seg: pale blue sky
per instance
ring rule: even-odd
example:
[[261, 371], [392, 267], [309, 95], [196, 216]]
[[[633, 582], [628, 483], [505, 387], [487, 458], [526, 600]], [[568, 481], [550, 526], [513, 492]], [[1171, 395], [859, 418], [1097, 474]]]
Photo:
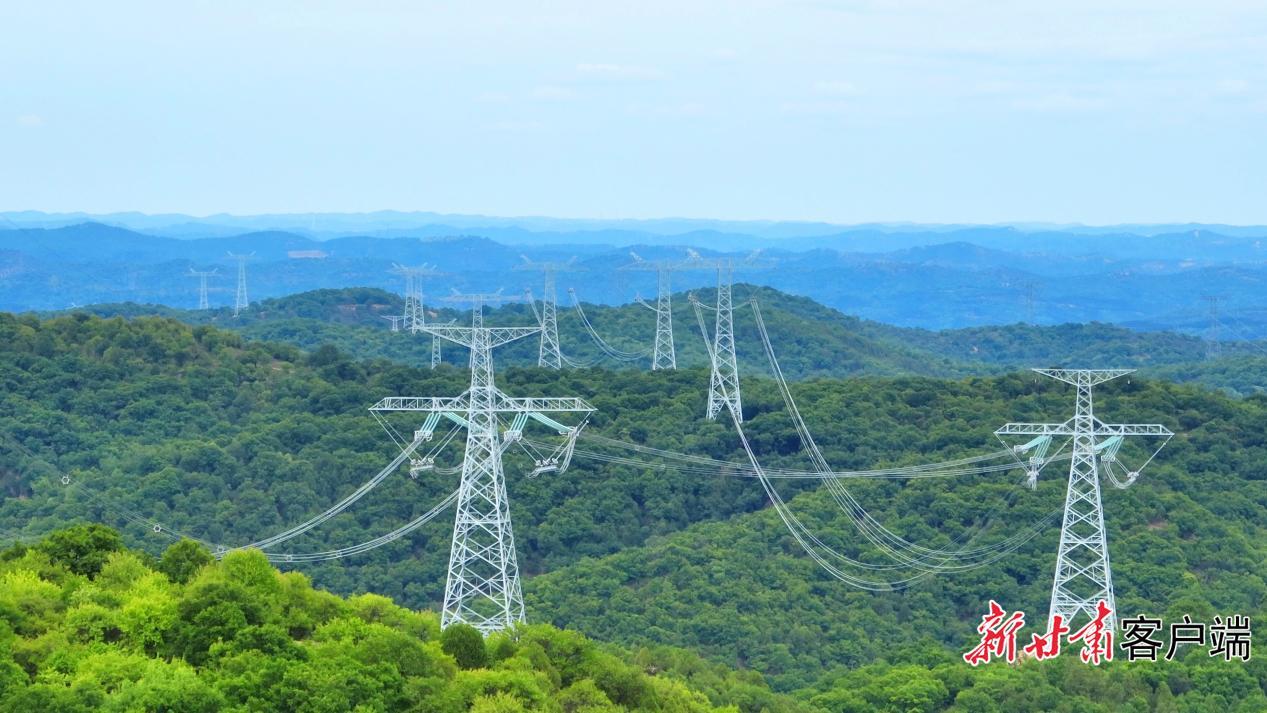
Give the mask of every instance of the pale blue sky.
[[1267, 223], [1267, 4], [1259, 0], [1075, 0], [1012, 2], [979, 0], [628, 2], [221, 2], [8, 2], [0, 22], [0, 210], [254, 212], [401, 210], [607, 218], [682, 216], [713, 218], [960, 222], [1047, 221], [1093, 223], [1187, 221]]

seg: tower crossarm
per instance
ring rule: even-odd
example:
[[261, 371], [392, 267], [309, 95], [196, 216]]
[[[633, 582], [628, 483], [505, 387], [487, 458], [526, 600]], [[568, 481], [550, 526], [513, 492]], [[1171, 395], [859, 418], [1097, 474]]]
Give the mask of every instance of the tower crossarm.
[[570, 272], [585, 271], [584, 267], [576, 264], [577, 258], [574, 256], [565, 262], [557, 262], [533, 261], [525, 255], [521, 255], [522, 263], [517, 265], [512, 269], [518, 271], [563, 272]]
[[1074, 427], [1071, 422], [1057, 423], [1033, 423], [1015, 422], [1006, 424], [995, 431], [995, 435], [1002, 436], [1008, 435], [1015, 436], [1022, 436], [1026, 435], [1037, 436], [1074, 436]]
[[[541, 328], [537, 327], [504, 327], [480, 328], [489, 332], [489, 347], [494, 348], [540, 332]], [[473, 328], [442, 325], [427, 324], [422, 331], [468, 347], [472, 345], [474, 338]]]
[[1036, 368], [1031, 371], [1074, 385], [1089, 386], [1105, 382], [1134, 372], [1134, 369], [1058, 369]]
[[385, 397], [368, 409], [373, 412], [437, 412], [447, 416], [450, 413], [455, 414], [464, 414], [470, 410], [470, 400], [465, 394], [458, 397]]
[[1098, 437], [1107, 437], [1144, 436], [1171, 437], [1174, 433], [1161, 424], [1104, 424], [1096, 419], [1093, 434]]
[[534, 412], [539, 415], [546, 413], [589, 413], [596, 410], [582, 399], [569, 397], [561, 398], [527, 398], [509, 397], [499, 392], [495, 407], [498, 412], [528, 412], [531, 416]]

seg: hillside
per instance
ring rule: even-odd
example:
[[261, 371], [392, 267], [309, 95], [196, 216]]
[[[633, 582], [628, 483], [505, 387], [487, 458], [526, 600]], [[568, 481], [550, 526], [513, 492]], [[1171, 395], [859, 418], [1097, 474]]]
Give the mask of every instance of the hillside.
[[[766, 361], [746, 301], [751, 295], [759, 295], [772, 338], [785, 345], [789, 355], [783, 367], [796, 378], [819, 376], [923, 374], [937, 376], [966, 375], [974, 370], [891, 338], [890, 331], [807, 300], [743, 284], [735, 287], [737, 351], [743, 370], [764, 374]], [[403, 313], [402, 297], [369, 287], [340, 290], [321, 290], [264, 301], [236, 319], [227, 308], [202, 312], [143, 305], [96, 305], [79, 310], [102, 316], [168, 315], [193, 324], [211, 324], [240, 333], [248, 338], [290, 343], [308, 351], [327, 343], [356, 358], [385, 358], [409, 365], [430, 364], [431, 337], [394, 333], [383, 316]], [[598, 336], [617, 350], [648, 355], [626, 362], [606, 358], [587, 331], [570, 298], [562, 294], [559, 309], [560, 342], [565, 356], [585, 365], [647, 368], [655, 326], [654, 312], [636, 303], [616, 307], [582, 304]], [[697, 319], [685, 293], [674, 294], [674, 331], [678, 367], [685, 368], [706, 366], [707, 356]], [[529, 325], [536, 323], [528, 304], [512, 304], [485, 310], [488, 324]], [[530, 339], [498, 351], [499, 364], [535, 366], [538, 342]], [[469, 324], [470, 311], [428, 306], [429, 320]], [[465, 365], [465, 352], [455, 345], [444, 344], [446, 359]], [[696, 293], [706, 304], [715, 299], [713, 289]], [[706, 314], [708, 329], [712, 329], [711, 315]]]
[[[830, 579], [792, 545], [756, 484], [745, 478], [660, 468], [653, 462], [613, 465], [578, 454], [571, 471], [529, 479], [522, 455], [507, 457], [508, 480], [530, 617], [625, 646], [669, 644], [694, 650], [718, 664], [762, 671], [776, 688], [835, 711], [893, 707], [908, 694], [928, 698], [917, 710], [1052, 710], [1096, 710], [1119, 709], [1166, 710], [1168, 696], [1193, 709], [1260, 708], [1267, 675], [1261, 663], [1227, 664], [1194, 650], [1183, 662], [1091, 670], [1070, 663], [968, 672], [951, 661], [966, 648], [988, 598], [1041, 616], [1049, 589], [1056, 533], [1048, 529], [1001, 562], [970, 572], [927, 579], [900, 593], [867, 594]], [[0, 464], [6, 476], [0, 533], [31, 540], [82, 518], [118, 523], [129, 540], [158, 554], [166, 539], [119, 515], [123, 508], [217, 543], [240, 544], [305, 519], [356, 487], [389, 460], [395, 451], [363, 409], [382, 395], [456, 395], [466, 377], [459, 369], [419, 370], [384, 361], [358, 362], [326, 347], [305, 355], [292, 346], [243, 340], [235, 334], [161, 319], [103, 320], [80, 315], [47, 320], [0, 315], [0, 434]], [[1180, 434], [1133, 489], [1106, 491], [1106, 511], [1119, 601], [1125, 613], [1262, 616], [1267, 594], [1267, 444], [1260, 427], [1267, 415], [1265, 397], [1234, 399], [1208, 391], [1135, 377], [1103, 387], [1096, 400], [1103, 419], [1164, 422]], [[937, 461], [993, 450], [992, 430], [1005, 420], [1064, 419], [1073, 395], [1057, 384], [1014, 375], [949, 381], [923, 378], [815, 379], [796, 386], [797, 397], [830, 462], [839, 469]], [[590, 433], [738, 463], [743, 457], [730, 427], [702, 420], [705, 374], [697, 370], [664, 372], [500, 370], [500, 382], [510, 394], [579, 395], [597, 406]], [[1031, 493], [1008, 476], [863, 483], [850, 488], [876, 517], [905, 536], [930, 547], [956, 540], [986, 517], [982, 543], [997, 542], [1061, 504], [1063, 477], [1054, 467]], [[317, 586], [341, 593], [378, 592], [412, 607], [432, 607], [440, 598], [448, 541], [446, 524], [437, 520], [403, 541], [358, 557], [302, 568]], [[453, 487], [452, 477], [389, 478], [351, 510], [292, 544], [303, 553], [366, 541], [422, 513]], [[767, 464], [803, 468], [794, 433], [771, 382], [751, 378], [744, 389], [748, 431]], [[867, 557], [830, 501], [810, 484], [784, 480], [779, 487], [802, 517], [838, 547]], [[1016, 704], [979, 707], [978, 686]], [[83, 488], [63, 487], [56, 477], [63, 471]]]
[[410, 711], [500, 713], [519, 711], [681, 711], [744, 710], [795, 711], [812, 709], [770, 692], [758, 676], [724, 671], [683, 652], [665, 649], [631, 652], [598, 645], [577, 634], [538, 624], [484, 641], [476, 630], [460, 626], [441, 631], [437, 614], [404, 609], [382, 596], [365, 594], [344, 599], [314, 588], [303, 574], [277, 572], [259, 552], [233, 553], [218, 562], [191, 541], [171, 545], [159, 559], [125, 549], [117, 533], [95, 524], [58, 531], [29, 547], [19, 545], [0, 552], [0, 709], [18, 711], [175, 711], [191, 713], [222, 711]]
[[[1267, 391], [1267, 346], [1262, 342], [1224, 342], [1219, 358], [1207, 359], [1205, 342], [1197, 337], [1169, 332], [1138, 331], [1103, 323], [1046, 325], [1015, 324], [936, 331], [893, 326], [849, 316], [806, 298], [744, 284], [735, 287], [736, 304], [757, 294], [789, 377], [880, 375], [916, 375], [946, 377], [993, 374], [1039, 366], [1109, 365], [1141, 369], [1141, 375], [1181, 382], [1194, 382], [1239, 396]], [[104, 316], [166, 315], [194, 324], [212, 324], [239, 332], [248, 338], [291, 343], [309, 351], [327, 343], [356, 358], [384, 358], [411, 365], [430, 364], [430, 339], [392, 333], [384, 316], [404, 312], [401, 296], [373, 288], [350, 288], [338, 290], [321, 290], [265, 300], [235, 319], [227, 308], [203, 312], [148, 305], [114, 304], [89, 306], [81, 310]], [[601, 337], [622, 352], [647, 352], [654, 330], [654, 313], [637, 304], [614, 307], [586, 303], [583, 308]], [[604, 357], [585, 330], [568, 297], [560, 296], [559, 328], [563, 353], [578, 362], [614, 368], [630, 365], [645, 368], [649, 357], [623, 363]], [[701, 335], [685, 293], [675, 294], [674, 325], [679, 367], [702, 366], [707, 363]], [[736, 336], [742, 373], [763, 375], [769, 371], [750, 314], [741, 306], [736, 313]], [[528, 306], [514, 304], [488, 311], [490, 324], [532, 324]], [[536, 344], [530, 341], [511, 346], [499, 353], [500, 364], [535, 365]], [[468, 320], [470, 314], [447, 308], [429, 309], [435, 321]], [[446, 359], [459, 362], [466, 357], [461, 349], [445, 344]], [[697, 291], [706, 304], [715, 297], [712, 289]]]
[[[902, 592], [872, 594], [833, 581], [800, 551], [772, 511], [765, 510], [722, 522], [702, 524], [635, 549], [570, 565], [530, 580], [528, 589], [532, 610], [558, 624], [625, 643], [652, 640], [695, 648], [712, 657], [762, 670], [780, 688], [812, 687], [876, 660], [934, 666], [970, 645], [983, 602], [991, 597], [1039, 617], [1046, 609], [1058, 532], [1054, 526], [996, 566], [926, 580]], [[1105, 508], [1119, 606], [1127, 613], [1144, 612], [1171, 618], [1190, 612], [1262, 611], [1267, 599], [1267, 471], [1259, 464], [1267, 449], [1260, 426], [1267, 414], [1267, 400], [1257, 396], [1240, 402], [1183, 387], [1137, 380], [1104, 390], [1097, 399], [1103, 417], [1169, 423], [1179, 434], [1135, 487], [1122, 491], [1106, 487]], [[984, 444], [989, 428], [1010, 413], [1023, 420], [1044, 414], [1060, 419], [1069, 411], [1072, 394], [1023, 377], [961, 382], [821, 382], [801, 390], [802, 407], [818, 414], [810, 422], [833, 463], [857, 465], [858, 453], [911, 455], [934, 460], [931, 443]], [[989, 539], [1020, 531], [1063, 502], [1064, 472], [1052, 466], [1034, 492], [1016, 487], [1010, 479], [969, 483], [940, 480], [850, 486], [880, 521], [928, 546], [950, 541], [976, 518], [989, 517]], [[848, 549], [857, 536], [823, 492], [800, 495], [795, 509]], [[863, 416], [830, 418], [838, 403]], [[756, 435], [769, 453], [780, 438]], [[766, 433], [754, 418], [749, 431]], [[1267, 668], [1254, 669], [1261, 685]]]

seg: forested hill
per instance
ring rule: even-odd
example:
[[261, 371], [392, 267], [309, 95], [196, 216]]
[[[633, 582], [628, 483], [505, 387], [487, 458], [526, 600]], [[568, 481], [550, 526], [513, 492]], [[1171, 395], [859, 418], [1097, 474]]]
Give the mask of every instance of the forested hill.
[[[1171, 332], [1144, 332], [1102, 323], [1041, 326], [1018, 324], [935, 331], [898, 327], [852, 317], [808, 299], [750, 285], [735, 286], [737, 348], [742, 372], [767, 375], [769, 367], [745, 301], [756, 295], [788, 376], [916, 375], [946, 377], [993, 374], [1039, 366], [1108, 365], [1141, 369], [1143, 375], [1183, 382], [1193, 382], [1241, 395], [1267, 391], [1267, 342], [1225, 342], [1218, 357], [1209, 360], [1205, 340]], [[431, 339], [392, 333], [386, 316], [404, 312], [401, 296], [370, 287], [313, 291], [262, 301], [236, 319], [228, 309], [193, 311], [150, 305], [95, 305], [78, 310], [105, 316], [163, 315], [194, 324], [214, 324], [255, 339], [289, 342], [309, 351], [328, 343], [357, 358], [381, 357], [412, 365], [430, 364]], [[654, 314], [639, 303], [614, 307], [585, 304], [584, 309], [599, 335], [619, 352], [647, 353], [654, 335]], [[649, 356], [623, 361], [605, 358], [584, 327], [568, 296], [560, 294], [559, 328], [563, 353], [581, 363], [616, 368], [626, 366], [647, 367]], [[707, 359], [697, 319], [683, 292], [675, 295], [674, 327], [679, 366], [702, 366]], [[532, 324], [534, 317], [526, 304], [487, 309], [490, 324]], [[535, 365], [537, 344], [530, 340], [499, 350], [499, 364]], [[469, 311], [428, 308], [431, 319], [441, 322], [469, 320]], [[445, 358], [461, 362], [466, 356], [458, 347], [444, 345]], [[706, 304], [715, 298], [712, 289], [696, 293]]]
[[[847, 316], [812, 301], [746, 285], [735, 286], [735, 333], [741, 368], [766, 374], [766, 360], [746, 300], [758, 295], [772, 336], [784, 350], [784, 369], [795, 377], [867, 374], [957, 376], [973, 372], [970, 367], [888, 337], [881, 326]], [[391, 332], [385, 316], [403, 313], [403, 299], [398, 295], [371, 288], [314, 291], [263, 301], [235, 319], [230, 310], [189, 311], [149, 305], [98, 305], [81, 310], [104, 316], [168, 315], [193, 324], [210, 324], [240, 332], [249, 338], [289, 342], [309, 351], [327, 343], [356, 358], [381, 357], [412, 365], [430, 364], [431, 338]], [[558, 323], [563, 354], [581, 363], [613, 368], [628, 366], [648, 368], [655, 327], [655, 312], [637, 303], [616, 307], [586, 304], [582, 306], [596, 333], [616, 351], [642, 354], [628, 362], [604, 357], [566, 294], [560, 294]], [[695, 314], [684, 292], [674, 295], [673, 323], [678, 367], [705, 366], [707, 354]], [[523, 302], [485, 309], [488, 324], [535, 325], [532, 309]], [[529, 339], [497, 351], [499, 364], [536, 365], [538, 350], [537, 341]], [[469, 324], [470, 310], [428, 307], [429, 320]], [[445, 359], [465, 364], [465, 351], [448, 343], [444, 347]], [[715, 299], [712, 289], [697, 293], [706, 304]], [[712, 330], [712, 313], [705, 312], [707, 327]]]
[[812, 707], [770, 692], [757, 675], [728, 671], [686, 652], [664, 648], [630, 651], [600, 646], [575, 633], [540, 624], [485, 639], [475, 629], [458, 624], [441, 631], [437, 614], [403, 609], [381, 595], [365, 594], [345, 599], [314, 588], [303, 574], [277, 572], [259, 552], [233, 553], [216, 563], [208, 552], [189, 540], [172, 545], [158, 558], [125, 549], [117, 533], [97, 524], [61, 530], [28, 547], [19, 545], [0, 551], [0, 710], [69, 713], [96, 711], [246, 712], [425, 711], [429, 713], [514, 713], [522, 711], [675, 711], [697, 713], [719, 710], [813, 712]]
[[[1071, 656], [1050, 663], [968, 670], [956, 657], [968, 647], [989, 598], [1043, 618], [1058, 534], [1048, 527], [1007, 557], [980, 569], [924, 579], [902, 592], [870, 593], [831, 579], [794, 545], [756, 483], [725, 467], [668, 468], [643, 454], [617, 465], [600, 459], [602, 442], [584, 440], [569, 472], [526, 478], [531, 462], [513, 448], [505, 461], [530, 620], [564, 625], [600, 640], [631, 646], [667, 644], [691, 649], [720, 665], [763, 671], [774, 687], [823, 710], [1262, 710], [1267, 673], [1260, 657], [1246, 665], [1215, 660], [1195, 648], [1180, 661], [1087, 668]], [[269, 535], [317, 514], [378, 472], [398, 451], [363, 409], [385, 395], [448, 396], [466, 388], [460, 368], [416, 369], [387, 360], [357, 361], [329, 347], [311, 351], [166, 319], [106, 320], [80, 315], [44, 320], [0, 314], [0, 483], [0, 536], [30, 541], [85, 518], [119, 526], [129, 542], [157, 554], [170, 540], [131, 518], [141, 516], [213, 542], [236, 545]], [[1106, 421], [1160, 422], [1179, 434], [1131, 489], [1105, 491], [1106, 516], [1118, 600], [1122, 613], [1201, 618], [1238, 613], [1261, 618], [1267, 598], [1267, 396], [1235, 399], [1207, 390], [1137, 377], [1106, 384], [1097, 391], [1097, 414]], [[792, 386], [827, 458], [838, 469], [933, 462], [994, 451], [993, 429], [1007, 420], [1065, 420], [1074, 400], [1066, 386], [1026, 374], [952, 380], [909, 377], [817, 379]], [[731, 425], [702, 420], [707, 373], [694, 369], [666, 372], [499, 369], [499, 384], [512, 395], [582, 396], [597, 408], [587, 433], [733, 463], [744, 460]], [[1015, 473], [850, 484], [850, 491], [885, 525], [922, 546], [943, 547], [985, 524], [977, 542], [985, 546], [1022, 531], [1061, 504], [1063, 473], [1053, 464], [1030, 492]], [[441, 597], [450, 526], [439, 519], [397, 542], [354, 558], [301, 567], [317, 586], [341, 593], [377, 592], [416, 608], [432, 607]], [[429, 510], [455, 487], [455, 477], [436, 472], [414, 480], [395, 473], [351, 509], [287, 546], [296, 553], [321, 551], [370, 540]], [[746, 429], [766, 464], [802, 468], [795, 432], [773, 383], [755, 378], [744, 381]], [[804, 481], [779, 481], [780, 490], [807, 525], [839, 550], [865, 559], [871, 555], [829, 497]], [[437, 464], [450, 467], [461, 454], [452, 451]], [[395, 424], [402, 432], [419, 424], [403, 417]]]

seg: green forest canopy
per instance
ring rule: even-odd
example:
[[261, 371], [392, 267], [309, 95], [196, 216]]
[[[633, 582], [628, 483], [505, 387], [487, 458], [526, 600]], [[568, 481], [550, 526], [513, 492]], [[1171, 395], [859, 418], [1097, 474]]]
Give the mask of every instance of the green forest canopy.
[[[737, 350], [742, 370], [750, 374], [767, 374], [767, 365], [745, 300], [758, 297], [788, 377], [879, 375], [911, 375], [945, 377], [997, 374], [1035, 366], [1108, 365], [1143, 369], [1143, 375], [1175, 381], [1198, 383], [1234, 394], [1262, 393], [1266, 387], [1261, 376], [1267, 368], [1267, 342], [1225, 341], [1220, 357], [1209, 360], [1204, 339], [1170, 332], [1143, 332], [1103, 323], [1044, 325], [1015, 324], [934, 331], [893, 326], [850, 316], [807, 299], [756, 285], [735, 286]], [[194, 324], [213, 324], [259, 340], [288, 342], [309, 351], [327, 343], [356, 358], [385, 358], [411, 365], [430, 364], [431, 338], [392, 333], [383, 316], [403, 313], [402, 297], [373, 287], [317, 290], [261, 301], [236, 319], [228, 309], [202, 311], [133, 304], [91, 306], [83, 309], [102, 316], [169, 316]], [[640, 305], [607, 306], [587, 304], [583, 307], [598, 333], [615, 348], [627, 352], [646, 352], [651, 345], [655, 321], [653, 312]], [[604, 359], [572, 307], [572, 298], [561, 295], [558, 322], [563, 353], [579, 362], [611, 368], [646, 367], [650, 357], [627, 363]], [[684, 293], [674, 295], [673, 325], [679, 367], [706, 365], [706, 353], [695, 316]], [[491, 324], [532, 324], [534, 318], [528, 305], [511, 304], [488, 311]], [[535, 365], [538, 348], [532, 339], [500, 351], [499, 364]], [[469, 312], [428, 307], [429, 320], [469, 322]], [[462, 363], [464, 352], [448, 344], [442, 346], [446, 359]], [[706, 305], [714, 299], [713, 289], [696, 292]]]
[[441, 631], [435, 613], [405, 610], [381, 595], [365, 594], [344, 599], [314, 588], [303, 574], [276, 572], [258, 551], [235, 552], [215, 563], [208, 551], [187, 540], [172, 545], [158, 558], [125, 549], [118, 534], [97, 524], [60, 530], [29, 547], [19, 545], [0, 552], [0, 709], [19, 711], [165, 711], [184, 713], [224, 711], [400, 711], [510, 713], [517, 711], [590, 712], [626, 710], [702, 713], [720, 708], [779, 711], [809, 710], [808, 706], [770, 692], [758, 676], [727, 671], [682, 651], [644, 649], [635, 653], [597, 645], [578, 634], [536, 624], [485, 639], [475, 630], [460, 624]]
[[[854, 591], [829, 579], [793, 547], [752, 483], [648, 468], [599, 467], [579, 461], [568, 474], [527, 480], [512, 474], [510, 485], [531, 616], [625, 645], [675, 644], [723, 664], [765, 671], [775, 687], [806, 701], [837, 695], [829, 709], [864, 709], [901, 698], [893, 688], [916, 679], [927, 689], [927, 711], [961, 704], [968, 679], [1069, 697], [1081, 686], [1112, 692], [1124, 704], [1165, 709], [1167, 695], [1194, 710], [1258, 702], [1264, 678], [1257, 662], [1244, 666], [1197, 660], [1145, 668], [1087, 670], [1059, 662], [1015, 672], [995, 666], [967, 676], [955, 661], [990, 596], [1033, 613], [1044, 610], [1055, 543], [1051, 532], [992, 568], [937, 579], [897, 595]], [[0, 531], [33, 539], [80, 519], [114, 519], [112, 512], [59, 485], [53, 475], [62, 471], [108, 495], [106, 499], [217, 541], [239, 542], [273, 532], [317, 512], [376, 471], [393, 450], [362, 409], [384, 394], [458, 394], [466, 377], [459, 369], [423, 371], [384, 361], [361, 363], [329, 348], [306, 355], [286, 345], [244, 341], [235, 334], [158, 319], [104, 320], [78, 316], [46, 320], [0, 316], [0, 377], [4, 383], [0, 430], [36, 455], [0, 444], [6, 476]], [[1102, 389], [1098, 403], [1106, 418], [1165, 422], [1181, 434], [1135, 488], [1105, 494], [1119, 602], [1125, 613], [1262, 614], [1264, 598], [1265, 397], [1236, 400], [1192, 387], [1135, 379]], [[952, 381], [921, 378], [819, 379], [795, 387], [830, 461], [845, 468], [946, 459], [989, 449], [993, 427], [1006, 420], [1059, 417], [1070, 409], [1071, 394], [1055, 383], [1015, 375]], [[734, 437], [723, 424], [702, 422], [704, 372], [661, 373], [508, 369], [500, 379], [511, 394], [581, 395], [599, 407], [591, 428], [611, 437], [738, 461]], [[937, 543], [996, 510], [1002, 524], [1028, 522], [1060, 503], [1060, 476], [1049, 472], [1036, 492], [1017, 492], [1013, 481], [874, 484], [857, 491], [877, 517], [915, 541]], [[351, 562], [306, 569], [317, 584], [337, 592], [384, 592], [418, 608], [438, 600], [447, 543], [444, 523], [436, 523], [407, 541]], [[453, 484], [396, 478], [382, 492], [296, 545], [310, 549], [365, 540], [398, 525], [439, 499]], [[745, 381], [745, 411], [754, 440], [770, 463], [796, 464], [795, 436], [769, 381]], [[824, 532], [842, 533], [843, 523], [820, 494], [805, 491], [792, 504]], [[155, 549], [154, 535], [129, 524], [127, 538]], [[1050, 710], [1041, 696], [1000, 710]], [[835, 692], [858, 689], [856, 700]]]

